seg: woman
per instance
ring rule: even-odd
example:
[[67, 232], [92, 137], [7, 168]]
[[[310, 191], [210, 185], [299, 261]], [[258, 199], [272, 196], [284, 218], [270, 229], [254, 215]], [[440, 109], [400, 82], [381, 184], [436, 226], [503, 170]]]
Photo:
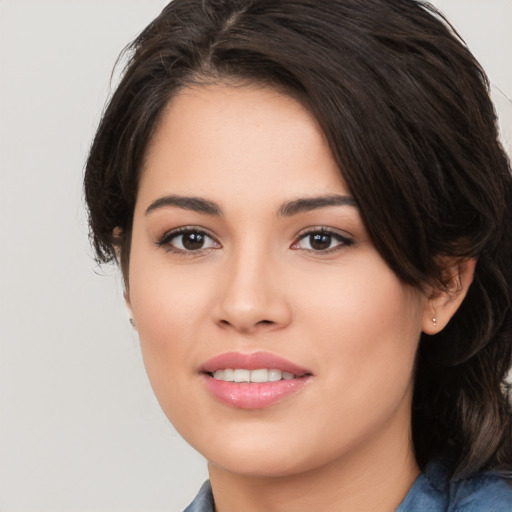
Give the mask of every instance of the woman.
[[511, 510], [510, 477], [512, 473], [511, 415], [505, 379], [511, 363], [512, 189], [509, 163], [497, 139], [496, 122], [483, 71], [459, 38], [432, 8], [410, 0], [224, 0], [173, 0], [133, 43], [126, 71], [103, 116], [88, 159], [85, 182], [93, 242], [100, 262], [119, 261], [124, 276], [126, 301], [139, 336], [149, 378], [163, 410], [183, 437], [207, 458], [210, 478], [187, 511], [411, 510]]

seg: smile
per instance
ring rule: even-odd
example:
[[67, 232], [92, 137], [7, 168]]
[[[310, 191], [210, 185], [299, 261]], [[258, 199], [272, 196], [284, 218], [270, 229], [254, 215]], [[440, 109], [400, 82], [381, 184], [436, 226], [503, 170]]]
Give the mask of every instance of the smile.
[[213, 374], [213, 378], [219, 380], [227, 382], [235, 382], [239, 383], [243, 382], [250, 383], [248, 382], [255, 383], [276, 382], [282, 380], [291, 380], [297, 378], [297, 376], [290, 372], [284, 371], [277, 369], [257, 369], [253, 370], [243, 369], [218, 369]]
[[312, 372], [274, 354], [263, 352], [250, 353], [230, 352], [215, 357], [204, 363], [200, 370], [206, 388], [215, 399], [230, 406], [241, 409], [261, 409], [277, 403], [286, 398], [293, 396], [313, 379]]

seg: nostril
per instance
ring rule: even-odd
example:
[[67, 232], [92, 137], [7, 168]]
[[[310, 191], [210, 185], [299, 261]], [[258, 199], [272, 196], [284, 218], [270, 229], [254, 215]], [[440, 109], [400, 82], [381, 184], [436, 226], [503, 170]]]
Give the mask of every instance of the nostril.
[[[219, 324], [225, 327], [236, 326], [236, 324], [231, 322], [230, 321], [225, 319], [221, 319], [220, 321], [219, 319]], [[252, 326], [265, 325], [273, 325], [276, 323], [270, 320], [262, 320], [257, 322]], [[242, 326], [240, 326], [241, 329], [245, 328]]]

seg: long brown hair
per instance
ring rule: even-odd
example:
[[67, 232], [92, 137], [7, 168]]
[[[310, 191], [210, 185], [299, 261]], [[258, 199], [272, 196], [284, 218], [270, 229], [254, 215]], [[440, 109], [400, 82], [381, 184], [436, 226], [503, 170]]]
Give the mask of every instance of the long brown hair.
[[105, 110], [86, 164], [85, 193], [90, 216], [91, 236], [99, 261], [111, 261], [120, 250], [123, 272], [128, 268], [131, 227], [139, 174], [147, 144], [166, 104], [178, 90], [192, 83], [218, 82], [231, 83], [257, 82], [276, 87], [297, 99], [315, 116], [325, 134], [345, 180], [361, 210], [365, 224], [378, 251], [401, 281], [419, 287], [429, 284], [447, 286], [442, 256], [478, 259], [474, 280], [464, 302], [447, 327], [435, 336], [422, 335], [417, 361], [413, 407], [413, 438], [418, 462], [422, 467], [432, 456], [448, 449], [455, 454], [454, 474], [463, 475], [486, 469], [512, 475], [511, 412], [505, 377], [511, 366], [512, 314], [512, 184], [509, 162], [498, 140], [495, 113], [489, 99], [487, 77], [464, 43], [436, 10], [413, 0], [173, 0], [128, 48], [130, 58], [121, 82]]

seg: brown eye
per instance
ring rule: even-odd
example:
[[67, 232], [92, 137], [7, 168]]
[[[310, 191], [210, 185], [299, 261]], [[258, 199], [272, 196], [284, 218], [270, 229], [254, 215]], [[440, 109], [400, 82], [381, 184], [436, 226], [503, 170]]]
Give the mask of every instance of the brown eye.
[[314, 250], [320, 251], [325, 250], [330, 248], [332, 240], [332, 235], [323, 233], [318, 233], [309, 235], [309, 243], [310, 247]]
[[201, 233], [195, 232], [191, 232], [189, 233], [185, 233], [181, 235], [182, 239], [182, 244], [185, 249], [190, 250], [197, 250], [203, 248], [205, 241], [205, 235]]
[[317, 253], [334, 251], [353, 244], [353, 240], [343, 236], [338, 233], [333, 232], [323, 229], [308, 232], [303, 234], [297, 242], [292, 245], [291, 249], [300, 249], [313, 252], [319, 252]]
[[184, 253], [199, 252], [208, 249], [215, 248], [219, 248], [220, 244], [210, 236], [203, 231], [191, 229], [181, 229], [167, 233], [166, 233], [158, 243], [158, 246], [163, 247], [172, 252]]

